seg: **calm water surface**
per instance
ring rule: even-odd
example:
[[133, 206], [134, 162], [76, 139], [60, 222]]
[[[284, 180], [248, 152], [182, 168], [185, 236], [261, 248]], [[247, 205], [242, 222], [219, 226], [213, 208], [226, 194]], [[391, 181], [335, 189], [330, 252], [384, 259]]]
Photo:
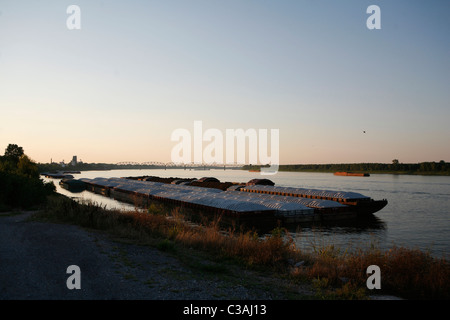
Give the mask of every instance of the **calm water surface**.
[[[450, 251], [450, 177], [444, 176], [412, 176], [404, 175], [374, 174], [369, 177], [353, 177], [335, 176], [331, 173], [311, 173], [281, 172], [271, 176], [262, 176], [258, 173], [239, 170], [193, 170], [172, 169], [168, 170], [123, 170], [101, 171], [87, 171], [74, 175], [75, 178], [120, 177], [150, 175], [165, 177], [198, 178], [206, 176], [213, 176], [222, 181], [245, 182], [254, 178], [269, 178], [279, 186], [305, 187], [310, 188], [359, 192], [374, 199], [388, 199], [388, 205], [383, 209], [375, 214], [375, 219], [357, 223], [351, 223], [319, 224], [299, 227], [290, 225], [289, 229], [298, 247], [309, 250], [314, 245], [333, 244], [344, 249], [365, 248], [371, 245], [375, 245], [383, 249], [387, 249], [395, 245], [425, 250], [438, 257], [444, 256], [448, 258]], [[92, 200], [110, 208], [134, 208], [129, 205], [85, 191], [81, 193], [71, 193], [59, 187], [58, 180], [54, 180], [59, 192], [80, 199]]]

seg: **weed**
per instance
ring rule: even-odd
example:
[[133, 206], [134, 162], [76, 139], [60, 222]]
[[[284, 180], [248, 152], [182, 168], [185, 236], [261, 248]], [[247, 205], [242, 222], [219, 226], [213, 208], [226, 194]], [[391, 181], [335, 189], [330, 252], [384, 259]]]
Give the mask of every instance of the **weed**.
[[158, 250], [165, 252], [172, 252], [172, 253], [176, 251], [175, 243], [174, 242], [167, 239], [164, 239], [159, 242], [156, 247], [157, 247]]

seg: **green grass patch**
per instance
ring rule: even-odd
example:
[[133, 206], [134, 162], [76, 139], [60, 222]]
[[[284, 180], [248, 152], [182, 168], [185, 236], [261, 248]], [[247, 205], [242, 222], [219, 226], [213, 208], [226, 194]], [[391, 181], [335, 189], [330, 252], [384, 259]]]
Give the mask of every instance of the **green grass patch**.
[[176, 246], [174, 242], [173, 241], [166, 239], [162, 239], [164, 240], [159, 241], [157, 245], [156, 244], [157, 249], [164, 252], [168, 252], [175, 253], [176, 251]]

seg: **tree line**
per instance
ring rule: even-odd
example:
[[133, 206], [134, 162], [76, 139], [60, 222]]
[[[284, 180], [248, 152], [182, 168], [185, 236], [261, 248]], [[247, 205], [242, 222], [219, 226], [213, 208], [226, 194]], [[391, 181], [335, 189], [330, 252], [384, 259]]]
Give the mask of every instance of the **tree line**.
[[156, 165], [130, 164], [119, 164], [97, 163], [78, 163], [74, 165], [68, 164], [64, 167], [57, 163], [38, 163], [37, 166], [40, 173], [48, 172], [71, 171], [94, 171], [111, 170], [134, 169], [164, 169], [165, 166], [160, 165]]
[[[394, 159], [391, 163], [355, 163], [333, 164], [299, 164], [279, 165], [279, 171], [295, 171], [318, 172], [339, 172], [346, 171], [344, 172], [373, 173], [386, 173], [409, 174], [425, 174], [450, 175], [450, 163], [443, 160], [436, 162], [404, 163], [400, 163], [398, 159]], [[253, 170], [256, 168], [262, 166], [248, 165], [243, 167], [244, 170]]]

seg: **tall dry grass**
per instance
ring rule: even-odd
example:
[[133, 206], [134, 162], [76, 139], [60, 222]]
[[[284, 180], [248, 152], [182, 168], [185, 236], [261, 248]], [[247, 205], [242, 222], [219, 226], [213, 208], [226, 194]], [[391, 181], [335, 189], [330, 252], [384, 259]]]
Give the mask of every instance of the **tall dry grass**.
[[71, 222], [84, 227], [110, 231], [123, 236], [137, 237], [135, 236], [166, 238], [174, 241], [184, 246], [191, 247], [207, 251], [216, 255], [241, 259], [245, 264], [252, 265], [281, 266], [293, 253], [293, 240], [287, 241], [282, 229], [278, 229], [261, 239], [255, 232], [237, 232], [233, 229], [229, 229], [224, 232], [221, 228], [219, 219], [199, 225], [191, 224], [184, 220], [184, 216], [180, 208], [168, 209], [162, 205], [153, 204], [147, 211], [138, 210], [132, 211], [109, 210], [94, 203], [79, 203], [64, 197], [53, 197], [49, 199], [46, 211], [40, 217], [50, 217], [63, 222]]
[[397, 295], [404, 298], [417, 299], [450, 299], [450, 265], [446, 259], [433, 257], [428, 253], [419, 250], [393, 246], [390, 250], [383, 251], [375, 248], [364, 250], [358, 250], [354, 252], [338, 252], [332, 248], [322, 250], [313, 255], [311, 265], [307, 268], [295, 271], [294, 276], [305, 276], [315, 279], [326, 279], [326, 283], [331, 286], [340, 287], [347, 285], [366, 289], [366, 282], [369, 276], [366, 272], [369, 265], [376, 265], [380, 267], [381, 273], [381, 290], [375, 290], [371, 293], [383, 293]]
[[381, 277], [382, 289], [409, 298], [432, 299], [446, 299], [450, 298], [450, 264], [443, 258], [436, 258], [431, 256], [428, 252], [424, 252], [418, 249], [411, 249], [393, 246], [394, 247], [386, 251], [375, 250], [354, 254], [345, 259], [342, 269], [342, 275], [355, 280], [366, 281], [367, 277], [365, 273], [367, 266], [372, 265], [376, 265], [380, 267], [381, 271]]
[[254, 231], [240, 232], [230, 229], [225, 234], [220, 228], [219, 223], [214, 222], [209, 225], [197, 228], [185, 229], [177, 234], [176, 240], [184, 245], [193, 247], [229, 257], [237, 257], [241, 259], [248, 265], [260, 265], [276, 267], [282, 267], [289, 258], [295, 253], [292, 241], [288, 241], [283, 237], [283, 233], [277, 230], [271, 234], [260, 238]]

